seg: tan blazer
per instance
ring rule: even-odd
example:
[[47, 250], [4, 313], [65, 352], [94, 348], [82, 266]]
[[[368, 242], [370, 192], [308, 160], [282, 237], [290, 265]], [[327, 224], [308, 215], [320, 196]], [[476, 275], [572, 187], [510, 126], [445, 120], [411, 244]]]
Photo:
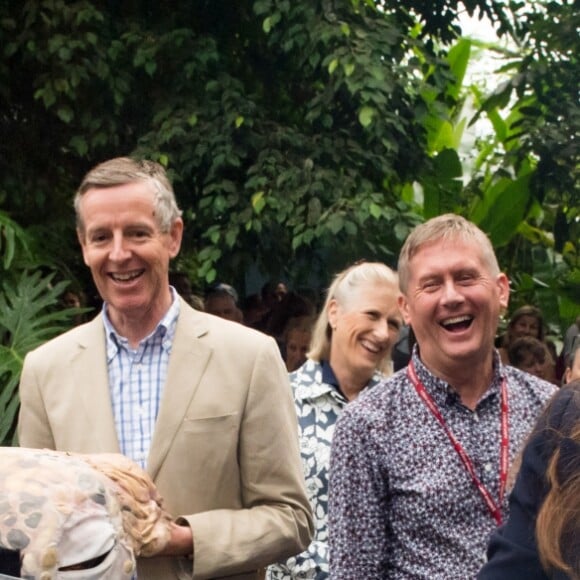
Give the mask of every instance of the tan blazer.
[[[305, 490], [297, 437], [297, 422], [286, 371], [274, 339], [243, 326], [192, 309], [181, 300], [180, 313], [147, 469], [165, 500], [165, 506], [174, 515], [188, 520], [194, 535], [194, 567], [184, 558], [139, 559], [138, 580], [205, 579], [210, 578], [257, 579], [260, 567], [300, 552], [308, 546], [312, 532], [312, 518]], [[92, 321], [62, 335], [26, 355], [20, 386], [21, 407], [18, 429], [20, 446], [88, 453], [120, 451], [109, 396], [103, 321], [101, 314]]]

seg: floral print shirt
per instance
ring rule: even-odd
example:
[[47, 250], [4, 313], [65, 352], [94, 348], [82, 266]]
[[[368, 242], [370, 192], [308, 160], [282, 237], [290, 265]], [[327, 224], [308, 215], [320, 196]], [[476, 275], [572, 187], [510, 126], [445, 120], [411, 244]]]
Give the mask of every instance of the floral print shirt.
[[[341, 392], [331, 367], [326, 361], [319, 363], [308, 359], [298, 370], [290, 374], [290, 378], [298, 417], [301, 452], [307, 490], [315, 521], [315, 534], [313, 540], [306, 551], [283, 562], [270, 566], [267, 571], [266, 580], [310, 579], [323, 580], [329, 578], [327, 513], [328, 509], [328, 474], [331, 443], [336, 421], [348, 402]], [[377, 372], [370, 380], [365, 390], [377, 384], [385, 377]]]
[[[419, 397], [408, 377], [405, 368], [382, 384], [364, 393], [345, 409], [337, 423], [333, 439], [331, 459], [329, 516], [330, 538], [330, 573], [333, 580], [419, 580], [463, 580], [473, 578], [485, 560], [488, 539], [496, 524], [487, 506], [442, 427]], [[421, 362], [415, 346], [413, 360], [418, 377], [438, 407], [448, 427], [470, 457], [478, 477], [496, 502], [499, 494], [500, 436], [500, 384], [506, 378], [508, 396], [509, 462], [513, 461], [545, 404], [556, 390], [552, 384], [501, 363], [496, 352], [492, 383], [473, 411], [461, 404], [459, 397], [444, 381], [431, 374]], [[508, 513], [507, 492], [501, 505], [504, 521]]]

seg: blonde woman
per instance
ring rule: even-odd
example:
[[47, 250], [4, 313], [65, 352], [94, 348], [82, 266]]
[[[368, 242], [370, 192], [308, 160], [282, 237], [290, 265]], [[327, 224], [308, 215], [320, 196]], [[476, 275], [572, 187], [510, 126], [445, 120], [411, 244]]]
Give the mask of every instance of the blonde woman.
[[285, 580], [295, 578], [323, 580], [329, 577], [327, 515], [328, 493], [328, 475], [330, 447], [335, 424], [343, 408], [363, 391], [378, 384], [391, 367], [391, 349], [397, 338], [403, 321], [397, 303], [399, 293], [397, 274], [383, 263], [358, 263], [337, 274], [328, 291], [325, 303], [315, 324], [307, 360], [299, 369], [290, 375], [298, 417], [302, 457], [308, 493], [315, 519], [315, 536], [307, 551], [269, 568], [267, 575], [268, 580]]

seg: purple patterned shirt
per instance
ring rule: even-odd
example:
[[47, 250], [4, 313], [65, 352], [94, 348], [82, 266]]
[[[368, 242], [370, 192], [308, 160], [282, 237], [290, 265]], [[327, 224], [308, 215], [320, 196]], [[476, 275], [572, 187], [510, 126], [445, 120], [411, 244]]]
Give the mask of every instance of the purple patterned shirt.
[[[330, 542], [330, 577], [334, 580], [387, 579], [462, 580], [473, 578], [484, 562], [488, 538], [496, 524], [487, 506], [441, 426], [419, 397], [403, 369], [347, 406], [338, 420], [332, 443], [329, 508]], [[503, 376], [507, 379], [509, 412], [509, 458], [512, 462], [544, 406], [556, 389], [553, 385], [501, 363], [496, 352], [492, 383], [473, 411], [462, 405], [458, 396], [447, 384], [430, 373], [421, 362], [416, 348], [412, 356], [418, 376], [439, 408], [447, 425], [469, 455], [480, 480], [497, 502], [499, 491], [500, 435], [500, 387]], [[502, 512], [505, 520], [508, 506], [506, 493], [502, 503]]]

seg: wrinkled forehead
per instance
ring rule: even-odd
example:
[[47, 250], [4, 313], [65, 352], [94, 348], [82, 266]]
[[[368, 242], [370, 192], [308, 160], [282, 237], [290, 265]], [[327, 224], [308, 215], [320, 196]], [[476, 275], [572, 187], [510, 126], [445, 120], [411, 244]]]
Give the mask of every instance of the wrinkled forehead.
[[465, 239], [458, 235], [451, 237], [439, 238], [435, 240], [425, 242], [418, 246], [410, 256], [409, 261], [409, 269], [411, 274], [422, 268], [428, 267], [444, 269], [449, 266], [452, 260], [456, 260], [459, 266], [461, 264], [476, 266], [491, 271], [493, 265], [485, 248], [475, 240]]

